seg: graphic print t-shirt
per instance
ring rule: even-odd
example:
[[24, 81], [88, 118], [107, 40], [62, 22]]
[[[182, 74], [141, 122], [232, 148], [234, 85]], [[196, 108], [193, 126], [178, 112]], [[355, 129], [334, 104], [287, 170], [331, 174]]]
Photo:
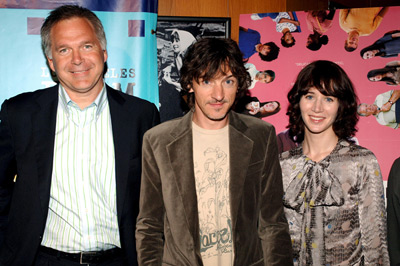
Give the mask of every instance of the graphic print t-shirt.
[[192, 123], [193, 131], [193, 149], [196, 192], [198, 204], [198, 208], [200, 235], [200, 249], [204, 265], [214, 266], [221, 265], [233, 265], [234, 254], [233, 254], [232, 231], [229, 192], [229, 143], [228, 126], [218, 130], [206, 130]]

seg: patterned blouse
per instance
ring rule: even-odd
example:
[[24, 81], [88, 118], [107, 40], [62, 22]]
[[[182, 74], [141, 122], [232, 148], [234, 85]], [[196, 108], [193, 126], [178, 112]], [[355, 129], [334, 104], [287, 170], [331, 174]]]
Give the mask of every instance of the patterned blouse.
[[378, 163], [373, 153], [364, 148], [341, 139], [332, 152], [322, 160], [317, 163], [308, 158], [304, 154], [301, 146], [281, 154], [280, 159], [283, 177], [285, 214], [287, 218], [294, 252], [294, 265], [389, 265], [386, 235], [386, 217], [382, 177]]

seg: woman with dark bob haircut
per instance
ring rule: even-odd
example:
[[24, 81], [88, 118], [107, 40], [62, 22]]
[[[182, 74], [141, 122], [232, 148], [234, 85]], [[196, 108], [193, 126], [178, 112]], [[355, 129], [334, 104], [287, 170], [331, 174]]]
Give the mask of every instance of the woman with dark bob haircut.
[[385, 204], [382, 178], [379, 165], [373, 153], [367, 149], [357, 145], [349, 139], [356, 133], [357, 113], [357, 98], [351, 81], [343, 69], [333, 62], [320, 60], [313, 62], [300, 71], [294, 85], [288, 94], [289, 105], [287, 113], [289, 117], [289, 129], [299, 143], [299, 146], [280, 154], [283, 181], [285, 214], [289, 224], [289, 230], [292, 240], [294, 265], [389, 265], [386, 236]]
[[304, 123], [301, 117], [300, 104], [300, 99], [307, 94], [310, 88], [315, 87], [321, 93], [326, 96], [333, 96], [337, 98], [340, 104], [335, 122], [333, 124], [333, 129], [335, 133], [339, 138], [348, 140], [353, 137], [356, 131], [355, 127], [358, 121], [357, 108], [357, 97], [354, 91], [353, 84], [343, 69], [334, 63], [329, 61], [320, 60], [312, 63], [307, 66], [300, 72], [294, 85], [288, 94], [289, 107], [287, 113], [289, 117], [289, 128], [292, 136], [296, 136], [297, 142], [302, 142], [304, 137]]
[[194, 45], [190, 46], [183, 60], [183, 66], [180, 71], [180, 82], [182, 89], [182, 94], [187, 96], [187, 103], [190, 107], [194, 107], [194, 93], [189, 93], [190, 89], [193, 85], [193, 81], [199, 82], [200, 79], [207, 80], [211, 80], [218, 75], [226, 75], [230, 70], [234, 77], [236, 77], [238, 81], [238, 89], [236, 99], [243, 97], [251, 83], [251, 78], [244, 65], [244, 62], [242, 54], [236, 42], [230, 39], [209, 38], [208, 40], [201, 39]]

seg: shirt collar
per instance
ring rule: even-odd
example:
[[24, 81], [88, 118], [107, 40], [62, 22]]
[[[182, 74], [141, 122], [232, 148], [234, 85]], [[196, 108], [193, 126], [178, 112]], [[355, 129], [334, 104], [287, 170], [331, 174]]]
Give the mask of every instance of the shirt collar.
[[[61, 106], [68, 115], [69, 111], [68, 106], [79, 108], [76, 103], [72, 101], [65, 89], [60, 83], [59, 86], [59, 97]], [[107, 96], [105, 86], [105, 82], [103, 86], [103, 87], [99, 94], [94, 101], [94, 102], [87, 107], [86, 108], [93, 106], [97, 107], [96, 113], [96, 117], [98, 117], [105, 106], [107, 102]]]

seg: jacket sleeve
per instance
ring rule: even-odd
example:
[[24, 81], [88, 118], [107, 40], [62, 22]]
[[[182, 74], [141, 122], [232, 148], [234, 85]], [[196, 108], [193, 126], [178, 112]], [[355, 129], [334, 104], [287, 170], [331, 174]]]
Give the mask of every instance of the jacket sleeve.
[[11, 199], [12, 191], [14, 183], [13, 181], [16, 174], [16, 165], [14, 149], [12, 141], [12, 136], [7, 108], [7, 101], [5, 101], [2, 106], [0, 113], [0, 248], [4, 240], [5, 230], [6, 230], [9, 210]]
[[145, 134], [143, 142], [142, 158], [142, 175], [139, 210], [140, 208], [136, 226], [136, 246], [139, 265], [162, 265], [163, 250], [164, 218], [165, 210], [162, 195], [162, 190], [160, 177], [149, 134]]
[[282, 197], [283, 199], [283, 192], [282, 175], [278, 155], [277, 141], [274, 128], [269, 133], [265, 156], [265, 166], [262, 178], [261, 199], [259, 221], [259, 236], [262, 242], [262, 245], [264, 257], [264, 264], [269, 266], [274, 265], [284, 266], [285, 265], [293, 265], [291, 240], [289, 234], [288, 225], [284, 213]]
[[391, 265], [400, 265], [400, 256], [399, 252], [400, 248], [400, 157], [394, 163], [390, 171], [387, 188], [387, 231], [391, 233], [388, 236], [388, 248], [390, 260]]

